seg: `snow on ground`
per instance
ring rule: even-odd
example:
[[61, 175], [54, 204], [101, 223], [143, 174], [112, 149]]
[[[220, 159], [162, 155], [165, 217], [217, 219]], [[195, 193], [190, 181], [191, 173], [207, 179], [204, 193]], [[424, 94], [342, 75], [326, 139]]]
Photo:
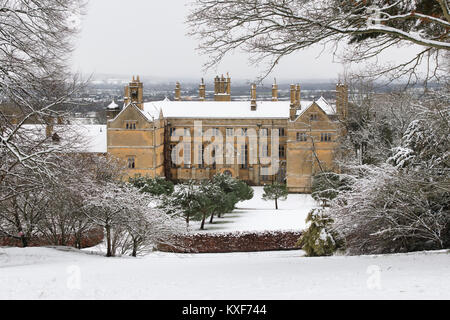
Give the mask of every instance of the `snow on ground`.
[[[254, 199], [236, 204], [238, 208], [231, 213], [225, 214], [224, 218], [219, 219], [215, 218], [215, 222], [212, 224], [207, 223], [205, 232], [223, 232], [246, 231], [266, 231], [289, 230], [302, 230], [305, 226], [305, 220], [309, 212], [312, 208], [317, 207], [317, 204], [311, 196], [306, 194], [289, 194], [287, 200], [283, 201], [278, 201], [279, 210], [275, 210], [275, 206], [274, 201], [262, 201], [263, 187], [254, 187]], [[191, 222], [192, 231], [197, 232], [201, 222]]]
[[450, 250], [391, 255], [345, 257], [341, 256], [314, 258], [301, 257], [303, 251], [183, 255], [164, 253], [156, 253], [140, 258], [108, 258], [72, 250], [66, 252], [48, 248], [0, 248], [0, 299], [200, 299], [204, 300], [225, 299], [437, 299], [450, 299]]

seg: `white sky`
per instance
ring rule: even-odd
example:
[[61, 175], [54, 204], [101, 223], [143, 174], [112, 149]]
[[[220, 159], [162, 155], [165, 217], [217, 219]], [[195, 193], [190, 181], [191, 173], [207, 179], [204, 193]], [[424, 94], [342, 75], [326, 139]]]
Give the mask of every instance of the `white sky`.
[[[82, 31], [76, 42], [76, 49], [73, 56], [73, 64], [74, 70], [86, 74], [103, 74], [138, 75], [163, 79], [190, 79], [211, 78], [216, 74], [229, 73], [235, 79], [254, 79], [261, 75], [262, 69], [249, 65], [248, 56], [243, 53], [237, 53], [233, 56], [228, 57], [216, 70], [210, 70], [206, 74], [201, 70], [206, 58], [195, 51], [197, 44], [196, 39], [186, 36], [187, 29], [184, 23], [188, 10], [187, 4], [192, 0], [90, 0], [87, 10], [87, 14], [83, 19]], [[337, 79], [344, 69], [341, 64], [333, 62], [333, 57], [330, 53], [325, 51], [318, 57], [322, 47], [316, 47], [285, 58], [279, 65], [271, 77], [277, 77], [279, 81], [295, 79]]]

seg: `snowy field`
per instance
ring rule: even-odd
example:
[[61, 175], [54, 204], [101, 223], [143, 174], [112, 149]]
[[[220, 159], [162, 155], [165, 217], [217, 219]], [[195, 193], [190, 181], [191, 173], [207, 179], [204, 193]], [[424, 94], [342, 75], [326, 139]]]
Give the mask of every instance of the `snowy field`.
[[48, 248], [0, 248], [0, 299], [209, 299], [415, 299], [450, 299], [450, 251], [428, 252], [377, 256], [304, 258], [301, 251], [221, 254], [185, 255], [156, 253], [140, 258], [107, 258], [73, 250], [64, 252]]
[[[222, 232], [245, 231], [253, 231], [302, 230], [305, 226], [305, 220], [310, 210], [318, 205], [311, 196], [306, 194], [289, 194], [287, 200], [283, 201], [278, 201], [279, 210], [275, 210], [275, 206], [274, 201], [262, 201], [263, 187], [254, 187], [254, 198], [248, 201], [238, 203], [237, 208], [231, 213], [225, 214], [224, 218], [215, 218], [213, 224], [205, 223], [206, 232]], [[199, 232], [200, 222], [191, 222], [192, 232]]]

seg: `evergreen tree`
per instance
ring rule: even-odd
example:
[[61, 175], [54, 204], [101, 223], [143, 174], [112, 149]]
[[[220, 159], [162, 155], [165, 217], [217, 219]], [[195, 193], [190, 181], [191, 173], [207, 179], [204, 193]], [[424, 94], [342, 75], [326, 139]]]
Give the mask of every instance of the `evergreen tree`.
[[172, 182], [165, 179], [166, 178], [158, 177], [152, 178], [148, 177], [136, 176], [134, 178], [130, 178], [129, 181], [133, 186], [137, 188], [143, 193], [148, 193], [155, 196], [168, 195], [172, 194], [174, 191], [174, 186]]
[[309, 225], [302, 235], [297, 244], [306, 252], [307, 256], [325, 256], [332, 255], [340, 246], [339, 241], [336, 240], [336, 235], [331, 230], [333, 220], [324, 214], [323, 209], [313, 209], [308, 215], [306, 221]]
[[282, 201], [286, 200], [288, 195], [288, 191], [286, 185], [276, 182], [272, 184], [264, 186], [264, 193], [262, 197], [262, 199], [266, 201], [269, 200], [274, 200], [275, 202], [275, 207], [277, 211], [278, 209], [278, 200]]

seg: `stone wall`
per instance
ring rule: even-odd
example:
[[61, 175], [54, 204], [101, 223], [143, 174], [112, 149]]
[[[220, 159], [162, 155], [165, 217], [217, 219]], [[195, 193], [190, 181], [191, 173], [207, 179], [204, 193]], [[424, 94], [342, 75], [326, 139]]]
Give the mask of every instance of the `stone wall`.
[[205, 233], [199, 233], [180, 236], [173, 240], [173, 245], [161, 244], [158, 246], [158, 250], [166, 252], [187, 253], [218, 253], [241, 252], [267, 251], [288, 250], [300, 249], [295, 245], [301, 235], [301, 231], [277, 231], [271, 232], [266, 232], [220, 233], [211, 234]]

